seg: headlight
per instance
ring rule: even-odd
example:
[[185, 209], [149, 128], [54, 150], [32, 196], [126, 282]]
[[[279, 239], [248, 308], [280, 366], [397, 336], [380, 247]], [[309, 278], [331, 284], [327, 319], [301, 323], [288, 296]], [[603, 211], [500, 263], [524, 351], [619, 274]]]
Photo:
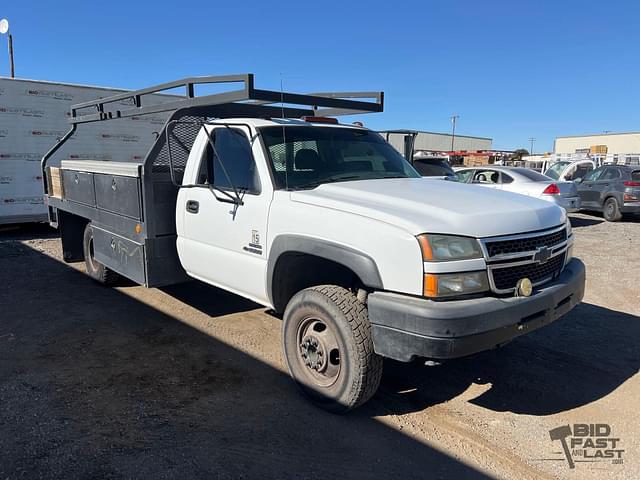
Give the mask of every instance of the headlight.
[[476, 258], [482, 258], [483, 254], [478, 241], [473, 238], [456, 236], [432, 234], [422, 234], [417, 237], [422, 251], [423, 261], [437, 261], [460, 260]]
[[567, 216], [566, 222], [567, 238], [571, 236], [572, 234], [572, 227], [571, 222], [569, 217]]
[[443, 274], [424, 274], [424, 289], [423, 293], [425, 297], [434, 298], [469, 294], [483, 292], [489, 290], [488, 280], [486, 271], [479, 271], [475, 272], [466, 272]]

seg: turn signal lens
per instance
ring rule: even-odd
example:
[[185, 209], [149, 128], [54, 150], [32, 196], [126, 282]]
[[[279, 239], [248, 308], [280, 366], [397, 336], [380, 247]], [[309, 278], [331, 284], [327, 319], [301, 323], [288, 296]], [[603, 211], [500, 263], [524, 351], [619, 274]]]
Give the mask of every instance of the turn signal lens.
[[437, 275], [433, 274], [424, 274], [424, 291], [423, 293], [425, 297], [437, 297], [438, 294]]
[[422, 251], [423, 261], [433, 261], [433, 254], [429, 240], [427, 235], [422, 235], [417, 237]]

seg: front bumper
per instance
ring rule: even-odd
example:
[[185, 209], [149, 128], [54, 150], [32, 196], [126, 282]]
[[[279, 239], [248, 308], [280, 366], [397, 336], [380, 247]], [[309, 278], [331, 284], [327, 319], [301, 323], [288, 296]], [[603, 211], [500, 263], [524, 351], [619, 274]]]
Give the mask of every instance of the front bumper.
[[530, 297], [513, 297], [507, 298], [485, 297], [473, 299], [440, 302], [387, 292], [375, 292], [368, 296], [368, 307], [375, 351], [383, 356], [406, 362], [418, 357], [437, 359], [450, 359], [469, 355], [487, 350], [551, 323], [567, 313], [583, 299], [585, 284], [585, 266], [579, 259], [572, 259], [557, 279], [536, 289]]

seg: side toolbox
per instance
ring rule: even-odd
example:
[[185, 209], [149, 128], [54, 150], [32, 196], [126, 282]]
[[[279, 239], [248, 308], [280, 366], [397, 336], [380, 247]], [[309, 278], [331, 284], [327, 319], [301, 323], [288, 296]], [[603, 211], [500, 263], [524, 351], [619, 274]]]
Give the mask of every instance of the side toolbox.
[[116, 234], [104, 230], [94, 225], [93, 227], [94, 255], [96, 260], [120, 274], [140, 284], [146, 285], [144, 245], [133, 241]]
[[69, 170], [64, 170], [62, 176], [62, 182], [65, 200], [73, 201], [91, 206], [96, 206], [95, 198], [94, 177], [93, 173]]
[[123, 215], [137, 220], [141, 220], [141, 201], [140, 182], [138, 177], [134, 177], [118, 175], [102, 174], [95, 173], [94, 177], [96, 204], [99, 209]]

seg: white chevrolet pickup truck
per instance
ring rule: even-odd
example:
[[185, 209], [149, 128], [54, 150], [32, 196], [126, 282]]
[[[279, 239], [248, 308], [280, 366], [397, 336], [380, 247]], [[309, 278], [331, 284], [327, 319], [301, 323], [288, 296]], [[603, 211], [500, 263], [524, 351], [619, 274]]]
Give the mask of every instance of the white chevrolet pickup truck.
[[[345, 412], [366, 402], [377, 391], [384, 357], [406, 362], [420, 358], [440, 361], [465, 356], [493, 348], [559, 319], [582, 300], [586, 273], [583, 264], [572, 256], [573, 234], [563, 208], [529, 197], [462, 184], [424, 180], [380, 135], [360, 126], [338, 124], [335, 115], [382, 110], [382, 95], [368, 93], [303, 95], [254, 89], [252, 75], [188, 79], [73, 106], [70, 131], [42, 160], [50, 222], [60, 230], [65, 261], [85, 260], [87, 273], [104, 284], [114, 284], [120, 275], [152, 288], [195, 278], [260, 303], [282, 316], [284, 357], [293, 379], [314, 403], [332, 412]], [[173, 112], [142, 163], [60, 159], [55, 167], [55, 153], [79, 125], [163, 111]], [[194, 96], [194, 83], [245, 82], [242, 90], [202, 97]], [[150, 106], [142, 105], [141, 97], [185, 85], [185, 98]], [[115, 110], [125, 99], [134, 99], [125, 110]]]

